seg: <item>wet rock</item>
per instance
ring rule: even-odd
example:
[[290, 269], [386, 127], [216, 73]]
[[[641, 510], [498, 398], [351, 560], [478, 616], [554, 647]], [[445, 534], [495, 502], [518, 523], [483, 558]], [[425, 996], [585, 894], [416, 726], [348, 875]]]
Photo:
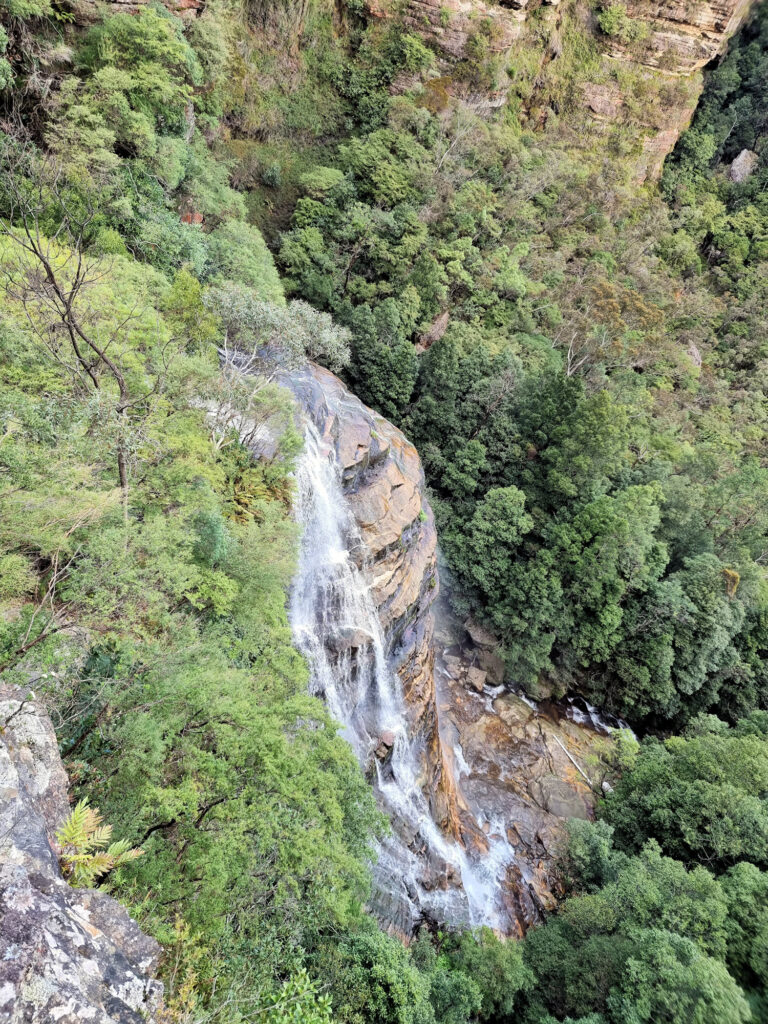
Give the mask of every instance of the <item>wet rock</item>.
[[[508, 918], [507, 932], [521, 935], [557, 904], [561, 884], [555, 865], [565, 837], [565, 825], [569, 817], [592, 817], [595, 797], [580, 771], [600, 734], [567, 718], [566, 710], [550, 704], [537, 709], [509, 690], [495, 697], [468, 687], [444, 671], [442, 658], [438, 658], [436, 678], [444, 750], [459, 748], [470, 772], [462, 772], [457, 784], [459, 801], [466, 809], [462, 814], [464, 846], [479, 854], [501, 826], [515, 852], [502, 887], [502, 899]], [[467, 664], [467, 678], [472, 665]]]
[[55, 734], [43, 707], [16, 688], [0, 685], [0, 805], [0, 1020], [30, 1024], [81, 1024], [84, 1020], [103, 1024], [134, 1024], [154, 1020], [162, 995], [162, 985], [152, 978], [161, 951], [157, 943], [143, 934], [122, 907], [104, 892], [71, 888], [60, 875], [54, 835], [69, 812], [66, 775], [60, 760]]
[[343, 652], [364, 647], [372, 641], [370, 635], [359, 629], [349, 629], [341, 628], [337, 632], [330, 635], [325, 641], [325, 645], [330, 649], [339, 654]]
[[460, 657], [453, 655], [445, 655], [443, 658], [443, 663], [447, 672], [454, 678], [458, 678], [463, 674], [465, 667]]
[[463, 625], [469, 637], [470, 643], [465, 646], [465, 652], [468, 660], [472, 662], [486, 673], [487, 681], [493, 685], [500, 685], [505, 681], [506, 668], [503, 658], [501, 657], [499, 641], [490, 630], [469, 618]]
[[536, 701], [542, 701], [552, 699], [557, 693], [557, 685], [555, 681], [544, 676], [540, 676], [535, 679], [526, 683], [525, 690], [529, 697]]
[[467, 669], [466, 675], [469, 685], [478, 692], [483, 692], [487, 678], [487, 672], [479, 668], [472, 666]]
[[373, 599], [387, 640], [389, 660], [400, 677], [408, 715], [408, 735], [423, 740], [421, 780], [436, 822], [449, 835], [458, 836], [460, 827], [460, 803], [451, 771], [446, 768], [439, 732], [434, 683], [433, 603], [438, 594], [437, 541], [433, 514], [426, 496], [424, 476], [418, 454], [403, 433], [352, 395], [338, 378], [321, 367], [309, 364], [306, 368], [286, 374], [282, 382], [293, 391], [302, 409], [309, 415], [339, 461], [345, 493], [361, 538], [360, 560], [371, 581]]
[[383, 760], [389, 756], [395, 743], [395, 733], [386, 729], [380, 736], [378, 745], [375, 750], [375, 755], [378, 759]]
[[469, 618], [464, 625], [466, 630], [470, 637], [474, 646], [480, 649], [495, 650], [499, 647], [499, 642], [497, 638], [490, 630]]

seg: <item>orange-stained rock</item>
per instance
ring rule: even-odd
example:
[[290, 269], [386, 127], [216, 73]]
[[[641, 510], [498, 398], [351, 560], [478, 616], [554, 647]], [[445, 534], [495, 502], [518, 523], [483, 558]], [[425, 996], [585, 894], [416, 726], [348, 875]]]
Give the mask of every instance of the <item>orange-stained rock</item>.
[[522, 935], [556, 905], [562, 887], [554, 865], [565, 836], [565, 825], [569, 817], [591, 818], [594, 812], [594, 797], [586, 778], [589, 755], [600, 735], [567, 718], [564, 709], [554, 705], [531, 706], [514, 693], [486, 689], [482, 693], [444, 671], [441, 656], [437, 669], [437, 694], [445, 760], [453, 765], [457, 780], [457, 802], [465, 829], [461, 837], [467, 846], [481, 851], [487, 840], [477, 821], [491, 823], [490, 833], [501, 826], [515, 851], [514, 862], [508, 869], [503, 894], [510, 934]]
[[424, 476], [418, 453], [402, 432], [355, 397], [334, 374], [317, 365], [286, 375], [285, 381], [335, 452], [341, 468], [343, 486], [362, 538], [362, 548], [356, 555], [371, 579], [373, 598], [389, 645], [391, 661], [399, 674], [408, 711], [410, 735], [423, 737], [425, 750], [420, 779], [436, 822], [450, 835], [458, 837], [462, 827], [460, 817], [461, 805], [452, 774], [444, 762], [438, 724], [434, 684], [434, 657], [432, 604], [438, 592], [436, 553], [437, 541], [433, 514], [426, 497]]

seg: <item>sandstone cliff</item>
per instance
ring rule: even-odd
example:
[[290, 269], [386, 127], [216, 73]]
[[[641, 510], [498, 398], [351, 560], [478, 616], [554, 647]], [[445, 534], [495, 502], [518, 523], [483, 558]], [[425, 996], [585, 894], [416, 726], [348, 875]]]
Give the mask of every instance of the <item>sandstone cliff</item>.
[[354, 554], [370, 575], [373, 599], [389, 645], [390, 659], [400, 678], [409, 714], [409, 732], [424, 738], [423, 784], [430, 797], [434, 819], [449, 833], [459, 834], [457, 799], [451, 775], [444, 771], [438, 726], [434, 682], [434, 658], [432, 604], [438, 592], [436, 552], [437, 542], [433, 513], [426, 498], [424, 476], [417, 451], [398, 429], [351, 394], [337, 377], [319, 366], [311, 365], [306, 370], [293, 373], [285, 380], [328, 444], [334, 448], [341, 470], [344, 489], [360, 532], [363, 548]]
[[[520, 935], [554, 906], [558, 883], [553, 867], [567, 817], [591, 817], [594, 798], [582, 764], [598, 734], [569, 720], [563, 707], [535, 708], [501, 686], [504, 670], [491, 638], [476, 626], [463, 648], [455, 643], [456, 627], [443, 624], [436, 638], [433, 609], [438, 587], [435, 528], [418, 453], [397, 428], [364, 405], [334, 375], [315, 365], [284, 378], [339, 463], [345, 493], [358, 527], [361, 547], [356, 556], [370, 578], [374, 601], [388, 640], [390, 661], [402, 680], [409, 734], [424, 739], [420, 784], [429, 801], [433, 820], [480, 864], [502, 848], [510, 859], [499, 882], [503, 907], [497, 921], [502, 932]], [[405, 940], [419, 924], [419, 902], [429, 905], [434, 893], [442, 893], [444, 910], [461, 880], [454, 865], [403, 822], [394, 825], [421, 864], [415, 877], [409, 856], [395, 846], [381, 851], [384, 869], [374, 907], [380, 919]], [[422, 896], [408, 892], [410, 874]], [[387, 737], [383, 737], [379, 757], [387, 757]]]
[[104, 892], [70, 887], [61, 876], [55, 849], [55, 832], [69, 813], [68, 780], [60, 759], [55, 734], [43, 706], [17, 689], [0, 685], [0, 1020], [15, 1024], [83, 1024], [137, 1024], [152, 1020], [162, 995], [162, 985], [152, 978], [160, 953], [159, 945], [142, 933], [121, 906]]
[[[533, 125], [541, 125], [547, 116], [546, 76], [562, 65], [566, 82], [577, 87], [575, 122], [581, 119], [588, 134], [604, 132], [606, 126], [629, 127], [640, 142], [636, 173], [637, 178], [655, 177], [695, 109], [702, 86], [701, 69], [723, 52], [729, 38], [742, 24], [755, 0], [705, 0], [694, 4], [676, 0], [605, 0], [598, 8], [621, 10], [631, 31], [609, 33], [600, 29], [598, 16], [588, 4], [559, 0], [508, 0], [499, 4], [484, 0], [405, 0], [402, 17], [406, 26], [423, 37], [436, 53], [437, 63], [430, 89], [436, 94], [460, 91], [474, 106], [503, 104], [512, 81], [518, 76]], [[579, 69], [571, 64], [564, 37], [577, 34], [597, 48], [600, 68], [579, 76]], [[385, 19], [402, 8], [389, 0], [368, 0], [368, 12], [373, 19]], [[490, 82], [477, 82], [476, 69], [495, 59], [498, 66]]]

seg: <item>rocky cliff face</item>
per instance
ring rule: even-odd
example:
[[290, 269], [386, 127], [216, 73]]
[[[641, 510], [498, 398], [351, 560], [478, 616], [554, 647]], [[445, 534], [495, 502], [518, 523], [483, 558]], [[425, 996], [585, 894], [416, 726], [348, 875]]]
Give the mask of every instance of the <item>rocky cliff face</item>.
[[[728, 39], [742, 24], [755, 0], [703, 0], [694, 4], [680, 0], [629, 0], [620, 4], [633, 27], [632, 42], [621, 42], [622, 34], [612, 36], [600, 31], [596, 17], [589, 5], [551, 0], [507, 0], [499, 4], [478, 0], [406, 0], [402, 17], [408, 28], [422, 36], [437, 53], [437, 80], [442, 90], [464, 92], [475, 105], [482, 100], [491, 106], [503, 103], [509, 82], [504, 69], [520, 63], [525, 71], [528, 99], [538, 124], [545, 115], [537, 107], [541, 69], [564, 59], [563, 33], [565, 9], [577, 31], [593, 39], [602, 53], [601, 71], [582, 82], [583, 98], [580, 111], [593, 126], [630, 125], [643, 140], [637, 164], [637, 178], [657, 177], [664, 159], [689, 121], [701, 91], [701, 69], [724, 51]], [[497, 85], [482, 98], [463, 80], [463, 72], [477, 65], [479, 51], [485, 61], [496, 56], [501, 63]], [[402, 8], [388, 0], [367, 0], [370, 16], [381, 19]]]
[[[569, 720], [562, 708], [535, 708], [503, 688], [504, 667], [491, 636], [472, 624], [470, 634], [444, 621], [436, 638], [432, 605], [438, 592], [435, 528], [417, 452], [399, 430], [354, 398], [334, 375], [318, 367], [310, 367], [285, 379], [339, 464], [346, 497], [359, 529], [360, 550], [354, 553], [370, 579], [373, 598], [388, 641], [388, 655], [401, 680], [410, 735], [423, 739], [420, 785], [428, 800], [432, 819], [478, 863], [504, 856], [497, 888], [502, 911], [494, 917], [501, 932], [521, 935], [554, 905], [558, 882], [553, 867], [567, 817], [591, 817], [594, 799], [582, 764], [597, 734]], [[422, 897], [406, 894], [411, 863], [394, 849], [384, 852], [385, 875], [375, 911], [393, 931], [407, 939], [419, 923], [418, 904], [439, 905], [451, 921], [452, 892], [461, 882], [454, 858], [423, 842], [412, 823], [400, 823], [404, 844], [421, 859], [421, 870], [414, 880]], [[393, 738], [383, 737], [375, 756], [386, 759]], [[367, 638], [350, 636], [347, 643], [364, 645]]]
[[60, 759], [54, 731], [43, 707], [18, 689], [0, 685], [0, 1020], [15, 1024], [84, 1024], [138, 1024], [153, 1020], [162, 995], [162, 985], [152, 978], [160, 953], [159, 945], [143, 934], [121, 906], [104, 892], [72, 888], [62, 879], [55, 849], [55, 833], [69, 812], [68, 781]]
[[[147, 6], [152, 0], [73, 0], [73, 13], [76, 23], [82, 26], [87, 26], [99, 20], [103, 15], [105, 9], [112, 13], [124, 13], [135, 14], [143, 7]], [[202, 12], [205, 6], [205, 0], [162, 0], [164, 6], [173, 13], [186, 18], [193, 18], [198, 14]]]
[[344, 489], [361, 535], [362, 549], [354, 554], [370, 575], [374, 602], [388, 642], [391, 660], [399, 676], [410, 715], [409, 733], [424, 737], [424, 788], [429, 793], [435, 820], [450, 833], [458, 832], [457, 799], [451, 776], [444, 771], [438, 726], [434, 682], [434, 658], [432, 604], [438, 592], [436, 552], [437, 542], [433, 513], [426, 498], [424, 476], [417, 451], [400, 431], [350, 393], [339, 379], [323, 368], [311, 365], [307, 370], [292, 373], [286, 382], [325, 440], [335, 451], [341, 470]]
[[492, 685], [487, 671], [478, 667], [478, 649], [471, 648], [438, 656], [436, 683], [441, 733], [448, 769], [453, 772], [473, 825], [480, 823], [480, 837], [474, 829], [464, 834], [469, 848], [501, 836], [514, 851], [501, 887], [508, 932], [520, 936], [555, 908], [562, 886], [555, 867], [565, 839], [565, 823], [570, 818], [593, 818], [595, 798], [587, 770], [588, 758], [601, 734], [569, 717], [569, 708], [551, 704], [536, 704], [500, 686]]

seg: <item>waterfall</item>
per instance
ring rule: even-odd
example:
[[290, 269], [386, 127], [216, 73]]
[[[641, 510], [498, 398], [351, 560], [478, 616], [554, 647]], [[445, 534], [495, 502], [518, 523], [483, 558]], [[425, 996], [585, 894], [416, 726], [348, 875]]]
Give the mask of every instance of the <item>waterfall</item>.
[[425, 915], [439, 923], [473, 926], [487, 925], [505, 931], [506, 918], [501, 901], [501, 884], [514, 855], [502, 822], [480, 822], [488, 831], [488, 852], [473, 858], [463, 846], [445, 837], [434, 822], [420, 781], [423, 741], [408, 734], [406, 709], [399, 678], [388, 662], [387, 645], [371, 593], [364, 558], [365, 547], [347, 501], [334, 451], [325, 443], [312, 423], [307, 423], [304, 452], [297, 468], [296, 516], [303, 529], [297, 576], [291, 593], [290, 614], [294, 640], [310, 665], [310, 692], [323, 698], [354, 750], [363, 769], [373, 774], [377, 800], [392, 822], [392, 834], [380, 844], [374, 872], [373, 910], [400, 933], [410, 935]]

